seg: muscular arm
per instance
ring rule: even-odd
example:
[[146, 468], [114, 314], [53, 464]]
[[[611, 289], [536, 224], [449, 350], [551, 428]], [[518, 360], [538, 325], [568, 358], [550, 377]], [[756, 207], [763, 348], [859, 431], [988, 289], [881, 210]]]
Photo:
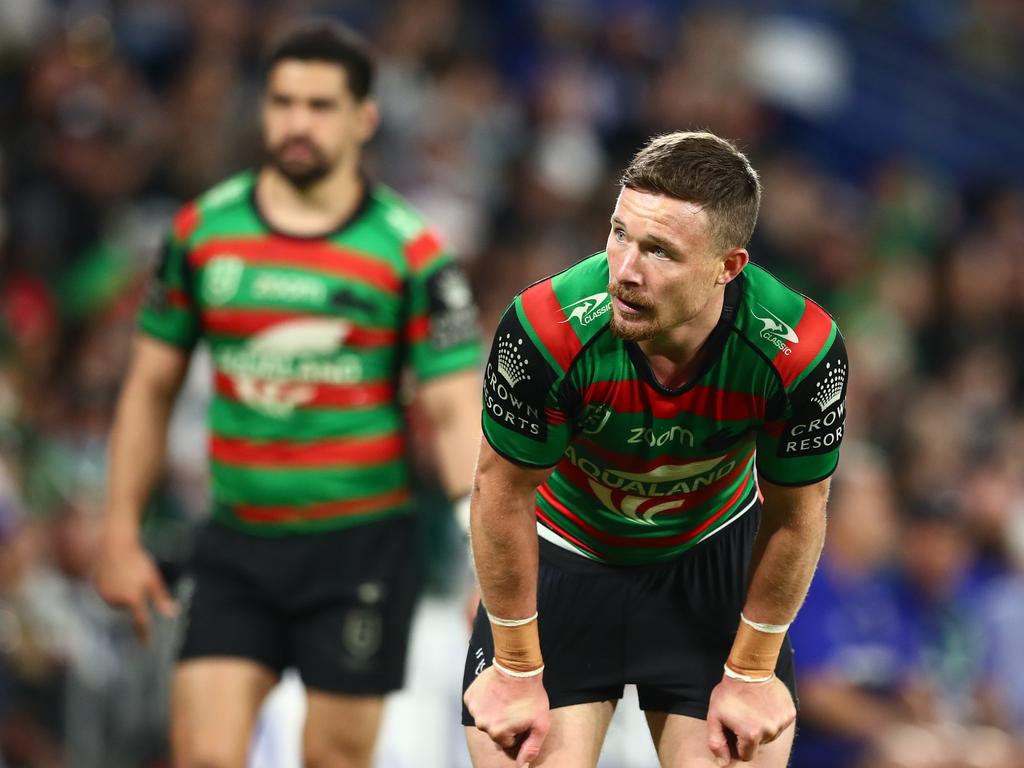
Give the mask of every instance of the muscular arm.
[[176, 347], [140, 335], [136, 340], [132, 364], [119, 399], [110, 440], [110, 463], [105, 527], [109, 535], [116, 534], [137, 538], [142, 510], [160, 474], [165, 456], [167, 427], [174, 402], [187, 370], [189, 355]]
[[471, 536], [473, 553], [484, 604], [492, 615], [508, 618], [523, 618], [535, 614], [538, 564], [538, 551], [534, 495], [537, 487], [547, 479], [552, 469], [533, 470], [516, 465], [496, 453], [486, 441], [482, 439], [471, 505]]
[[164, 460], [167, 427], [172, 407], [188, 367], [188, 354], [177, 348], [141, 335], [136, 341], [132, 364], [119, 400], [111, 437], [107, 501], [104, 516], [102, 552], [94, 579], [97, 591], [109, 604], [130, 610], [138, 634], [148, 640], [150, 623], [148, 608], [151, 601], [164, 616], [174, 615], [175, 607], [151, 558], [142, 547], [139, 538], [140, 523], [145, 504], [160, 474]]
[[471, 491], [474, 459], [480, 430], [480, 389], [478, 373], [474, 370], [457, 373], [428, 381], [420, 388], [420, 397], [423, 409], [433, 428], [433, 437], [442, 483], [450, 498], [460, 498]]
[[776, 485], [761, 479], [759, 483], [764, 497], [761, 523], [754, 545], [750, 566], [750, 582], [743, 614], [751, 621], [770, 624], [787, 624], [794, 618], [806, 594], [823, 545], [826, 525], [825, 508], [828, 495], [829, 479], [807, 486], [791, 487]]

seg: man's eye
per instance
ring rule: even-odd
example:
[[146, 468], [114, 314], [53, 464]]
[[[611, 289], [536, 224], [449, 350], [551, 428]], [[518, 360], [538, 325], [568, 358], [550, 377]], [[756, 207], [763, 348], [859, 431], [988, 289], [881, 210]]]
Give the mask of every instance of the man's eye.
[[621, 243], [625, 243], [625, 235], [624, 231], [620, 229], [614, 230], [614, 235], [617, 242]]
[[656, 258], [663, 259], [668, 259], [668, 254], [663, 248], [657, 247], [653, 250], [653, 254]]

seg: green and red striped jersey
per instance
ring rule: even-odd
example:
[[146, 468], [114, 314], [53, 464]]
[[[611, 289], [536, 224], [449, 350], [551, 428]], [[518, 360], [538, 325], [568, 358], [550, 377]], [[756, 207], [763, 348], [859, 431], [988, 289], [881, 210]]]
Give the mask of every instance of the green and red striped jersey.
[[142, 332], [189, 351], [201, 339], [209, 346], [214, 366], [214, 393], [209, 412], [214, 519], [247, 530], [266, 533], [309, 532], [352, 525], [411, 509], [403, 418], [395, 393], [400, 373], [408, 367], [420, 381], [475, 368], [479, 359], [477, 312], [465, 277], [436, 237], [400, 196], [380, 185], [369, 185], [357, 210], [341, 228], [321, 238], [300, 238], [276, 232], [262, 217], [254, 199], [255, 175], [248, 172], [225, 181], [178, 212], [140, 319]]
[[848, 367], [844, 343], [832, 318], [820, 307], [752, 263], [726, 287], [722, 317], [709, 338], [700, 371], [681, 389], [668, 389], [658, 382], [640, 348], [611, 334], [607, 255], [599, 253], [521, 292], [502, 318], [485, 368], [483, 431], [492, 448], [509, 460], [528, 467], [556, 467], [535, 496], [539, 535], [587, 557], [613, 564], [642, 564], [670, 559], [712, 535], [753, 507], [757, 499], [756, 471], [773, 484], [800, 485], [824, 480], [835, 470], [843, 431]]

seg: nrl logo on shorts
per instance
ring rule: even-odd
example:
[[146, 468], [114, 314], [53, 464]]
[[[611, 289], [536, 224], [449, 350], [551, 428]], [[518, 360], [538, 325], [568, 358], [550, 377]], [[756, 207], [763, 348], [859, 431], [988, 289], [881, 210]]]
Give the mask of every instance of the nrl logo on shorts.
[[245, 267], [244, 262], [241, 258], [233, 255], [226, 255], [213, 258], [203, 271], [202, 276], [202, 293], [207, 303], [214, 306], [220, 306], [231, 300], [237, 294]]
[[601, 292], [579, 300], [561, 309], [567, 315], [563, 323], [575, 319], [580, 325], [585, 327], [608, 312], [612, 308], [608, 299], [610, 295], [606, 292]]

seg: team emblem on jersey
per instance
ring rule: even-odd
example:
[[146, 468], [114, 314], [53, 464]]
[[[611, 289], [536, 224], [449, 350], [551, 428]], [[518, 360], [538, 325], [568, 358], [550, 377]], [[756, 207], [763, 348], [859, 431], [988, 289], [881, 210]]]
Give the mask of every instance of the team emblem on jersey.
[[202, 271], [202, 295], [208, 305], [217, 306], [225, 304], [235, 296], [240, 286], [241, 280], [245, 267], [244, 262], [241, 258], [231, 255], [214, 257]]
[[610, 418], [612, 413], [612, 409], [610, 405], [602, 403], [598, 404], [591, 403], [584, 408], [581, 419], [579, 421], [579, 429], [583, 434], [590, 435], [594, 435], [599, 433], [604, 429]]
[[601, 292], [581, 299], [565, 307], [561, 308], [567, 319], [562, 323], [574, 320], [584, 327], [605, 314], [611, 309], [608, 292]]
[[685, 495], [710, 485], [733, 472], [736, 466], [735, 461], [724, 461], [725, 455], [683, 464], [665, 464], [644, 473], [635, 473], [599, 466], [594, 462], [582, 456], [570, 445], [565, 454], [569, 461], [587, 476], [591, 490], [606, 508], [637, 522], [656, 525], [655, 515], [681, 511], [686, 503]]
[[349, 321], [335, 318], [303, 318], [279, 323], [255, 335], [241, 346], [220, 351], [216, 355], [216, 366], [231, 378], [239, 399], [251, 407], [267, 415], [280, 418], [288, 417], [296, 408], [309, 404], [316, 398], [319, 383], [336, 384], [353, 384], [362, 379], [362, 362], [353, 354], [339, 355], [351, 328]]
[[788, 356], [792, 351], [787, 343], [796, 344], [800, 341], [798, 336], [792, 327], [786, 323], [762, 304], [757, 304], [769, 317], [762, 317], [751, 309], [751, 313], [757, 319], [761, 321], [764, 325], [759, 335]]

